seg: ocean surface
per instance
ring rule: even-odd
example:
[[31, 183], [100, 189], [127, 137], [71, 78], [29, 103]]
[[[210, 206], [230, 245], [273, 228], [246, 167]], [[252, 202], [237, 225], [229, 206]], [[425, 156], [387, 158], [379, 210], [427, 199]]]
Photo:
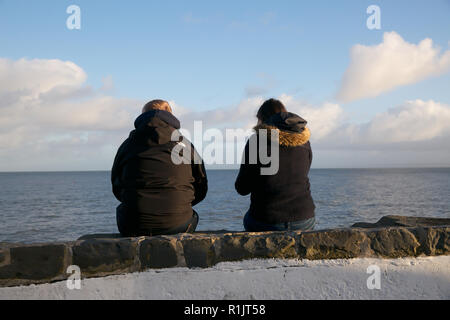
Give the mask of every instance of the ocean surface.
[[[74, 240], [82, 235], [92, 233], [116, 233], [115, 207], [119, 204], [111, 192], [110, 172], [66, 172], [0, 173], [0, 242], [22, 242], [31, 243], [40, 242]], [[316, 204], [316, 230], [337, 227], [348, 227], [357, 221], [375, 222], [384, 215], [398, 215], [440, 217], [450, 217], [450, 168], [427, 168], [409, 169], [311, 169], [310, 176], [312, 195]], [[249, 205], [250, 198], [239, 196], [234, 189], [234, 182], [237, 174], [237, 170], [208, 170], [209, 191], [205, 200], [194, 208], [201, 215], [197, 230], [215, 230], [224, 229], [236, 231], [243, 230], [242, 219]]]

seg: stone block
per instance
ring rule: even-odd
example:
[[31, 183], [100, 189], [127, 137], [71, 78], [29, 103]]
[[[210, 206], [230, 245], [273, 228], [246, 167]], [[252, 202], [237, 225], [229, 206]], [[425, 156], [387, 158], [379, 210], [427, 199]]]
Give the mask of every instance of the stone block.
[[370, 240], [370, 247], [374, 254], [374, 255], [382, 257], [394, 258], [412, 256], [416, 256], [420, 254], [420, 250], [421, 244], [415, 236], [413, 232], [407, 228], [398, 227], [396, 228], [383, 228], [371, 230], [367, 232], [367, 235]]
[[162, 236], [158, 236], [156, 237], [149, 237], [144, 240], [140, 242], [139, 253], [139, 258], [141, 266], [141, 270], [149, 268], [167, 268], [174, 267], [179, 265], [178, 257], [180, 254], [178, 251], [177, 238], [169, 238]]
[[191, 268], [195, 267], [199, 267], [203, 268], [213, 266], [216, 262], [216, 257], [214, 249], [213, 244], [215, 240], [213, 237], [189, 237], [181, 240], [185, 260], [187, 267]]
[[26, 280], [45, 281], [49, 282], [55, 279], [64, 276], [66, 269], [69, 264], [69, 259], [68, 246], [64, 244], [36, 244], [34, 245], [14, 246], [1, 250], [0, 259], [0, 282], [4, 285], [9, 285], [7, 283], [26, 282]]
[[370, 256], [371, 252], [370, 251], [369, 240], [365, 232], [351, 229], [332, 229], [334, 230], [329, 230], [306, 232], [297, 232], [297, 242], [298, 254], [300, 258], [309, 259], [329, 259], [350, 258]]
[[293, 258], [297, 257], [297, 252], [295, 242], [295, 238], [292, 233], [284, 232], [267, 232], [263, 233], [236, 233], [231, 235], [226, 234], [214, 242], [216, 258], [218, 262], [223, 261], [233, 261], [257, 258]]
[[73, 264], [80, 267], [82, 275], [103, 274], [108, 274], [137, 271], [139, 268], [139, 262], [137, 259], [137, 243], [136, 239], [130, 238], [122, 238], [118, 239], [91, 239], [77, 242], [72, 246]]
[[420, 243], [420, 253], [427, 255], [441, 255], [450, 253], [450, 239], [449, 235], [450, 227], [419, 227], [412, 230], [412, 231]]

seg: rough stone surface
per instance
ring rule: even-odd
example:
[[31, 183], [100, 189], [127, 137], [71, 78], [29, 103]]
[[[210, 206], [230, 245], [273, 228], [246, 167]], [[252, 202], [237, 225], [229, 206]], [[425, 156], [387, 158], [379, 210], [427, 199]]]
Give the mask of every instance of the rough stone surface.
[[179, 261], [177, 249], [177, 242], [175, 238], [171, 238], [167, 236], [159, 236], [155, 237], [149, 237], [144, 240], [140, 243], [139, 253], [139, 257], [141, 265], [141, 269], [154, 268], [167, 268], [174, 267], [179, 265]]
[[213, 237], [195, 236], [188, 236], [180, 239], [183, 249], [183, 255], [185, 260], [186, 266], [190, 268], [199, 267], [203, 268], [211, 266], [215, 264], [217, 260], [215, 252], [213, 246], [217, 238], [212, 236]]
[[11, 247], [2, 250], [3, 254], [3, 261], [0, 267], [0, 285], [5, 285], [18, 284], [30, 282], [32, 283], [47, 279], [51, 280], [60, 278], [64, 274], [69, 262], [68, 246], [64, 244], [47, 244], [43, 245], [30, 245], [19, 247]]
[[73, 264], [79, 266], [84, 275], [96, 274], [104, 272], [109, 274], [114, 273], [137, 271], [139, 269], [136, 254], [137, 243], [136, 239], [130, 238], [122, 238], [120, 239], [92, 239], [80, 241], [77, 241], [72, 248], [73, 260]]
[[297, 240], [299, 257], [307, 259], [328, 259], [349, 258], [371, 256], [370, 245], [366, 232], [347, 229], [337, 229], [335, 230], [328, 230], [313, 232], [297, 233]]
[[217, 262], [226, 261], [232, 261], [255, 258], [295, 258], [297, 254], [295, 246], [295, 239], [292, 233], [282, 232], [265, 232], [263, 233], [244, 233], [226, 234], [217, 240], [214, 244]]
[[[84, 236], [79, 240], [74, 242], [30, 245], [20, 244], [0, 243], [0, 286], [9, 286], [56, 281], [66, 279], [70, 275], [66, 273], [68, 265], [79, 265], [83, 277], [92, 277], [139, 271], [151, 268], [162, 268], [179, 267], [200, 268], [210, 267], [220, 262], [259, 258], [337, 259], [341, 258], [374, 257], [393, 258], [424, 255], [450, 255], [450, 227], [444, 219], [432, 220], [428, 218], [411, 220], [390, 216], [380, 220], [377, 224], [391, 224], [398, 223], [409, 224], [418, 223], [413, 226], [397, 226], [361, 228], [348, 228], [303, 232], [262, 232], [256, 233], [219, 231], [215, 232], [206, 231], [193, 234], [182, 234], [170, 236], [123, 238], [111, 234]], [[441, 222], [445, 225], [428, 226], [433, 221]]]
[[439, 228], [433, 227], [419, 227], [412, 231], [415, 235], [421, 245], [419, 249], [420, 253], [427, 255], [442, 255], [450, 252], [450, 227]]
[[9, 258], [9, 249], [0, 249], [0, 266], [1, 266], [7, 263], [7, 259]]
[[392, 215], [381, 217], [381, 219], [378, 222], [374, 223], [359, 222], [352, 225], [351, 227], [358, 228], [368, 228], [391, 227], [406, 227], [429, 226], [441, 226], [446, 225], [450, 226], [450, 218], [442, 218], [420, 217], [400, 216]]
[[410, 256], [418, 256], [420, 244], [412, 231], [405, 228], [393, 227], [391, 228], [384, 228], [368, 231], [367, 235], [370, 240], [370, 246], [375, 255], [382, 257], [387, 257], [396, 258]]

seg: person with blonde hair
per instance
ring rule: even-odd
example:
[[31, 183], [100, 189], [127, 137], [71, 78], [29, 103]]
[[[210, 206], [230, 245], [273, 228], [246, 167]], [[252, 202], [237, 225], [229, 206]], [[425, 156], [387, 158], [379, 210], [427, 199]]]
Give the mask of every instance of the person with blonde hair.
[[168, 102], [164, 100], [160, 100], [158, 98], [157, 100], [153, 100], [145, 104], [143, 108], [142, 109], [142, 113], [145, 113], [154, 110], [161, 110], [166, 111], [170, 113], [172, 113], [172, 110]]
[[[189, 232], [194, 232], [198, 223], [199, 217], [192, 207], [204, 199], [207, 192], [207, 178], [204, 164], [193, 146], [184, 146], [189, 148], [192, 158], [190, 163], [183, 162], [178, 164], [173, 162], [172, 155], [173, 148], [179, 144], [181, 139], [186, 140], [176, 131], [180, 129], [180, 122], [172, 113], [172, 109], [167, 101], [161, 100], [151, 100], [142, 109], [142, 113], [134, 122], [135, 129], [130, 134], [120, 147], [115, 158], [111, 174], [111, 179], [114, 196], [122, 203], [117, 207], [116, 214], [118, 229], [123, 236], [148, 236]], [[179, 141], [172, 141], [173, 136], [179, 137]], [[198, 161], [193, 161], [196, 156]]]

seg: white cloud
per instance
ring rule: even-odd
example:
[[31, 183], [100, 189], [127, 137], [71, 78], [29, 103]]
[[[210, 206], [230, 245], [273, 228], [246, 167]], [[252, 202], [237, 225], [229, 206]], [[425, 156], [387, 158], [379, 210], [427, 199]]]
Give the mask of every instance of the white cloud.
[[385, 112], [378, 114], [366, 123], [358, 124], [347, 122], [343, 122], [321, 139], [313, 143], [314, 160], [312, 164], [316, 167], [408, 167], [437, 166], [446, 167], [450, 166], [450, 105], [432, 101], [415, 100], [406, 102]]
[[372, 46], [356, 45], [352, 47], [350, 64], [343, 77], [340, 89], [337, 95], [338, 99], [343, 102], [348, 102], [363, 98], [367, 98], [374, 97], [391, 90], [397, 87], [418, 82], [429, 77], [440, 75], [450, 70], [450, 50], [445, 51], [441, 56], [440, 49], [433, 46], [432, 40], [428, 38], [423, 40], [416, 45], [405, 41], [401, 36], [394, 32], [385, 32], [382, 44]]
[[366, 133], [368, 141], [376, 143], [420, 142], [433, 139], [450, 133], [450, 106], [436, 102], [432, 100], [427, 101], [417, 100], [412, 101], [408, 101], [403, 105], [389, 110], [376, 116], [370, 123]]
[[36, 59], [32, 60], [21, 59], [16, 61], [0, 58], [0, 96], [6, 94], [19, 94], [23, 98], [33, 99], [38, 98], [38, 94], [43, 94], [48, 92], [56, 87], [62, 88], [69, 87], [74, 89], [80, 86], [87, 78], [86, 73], [79, 67], [75, 64], [69, 61]]
[[[27, 60], [23, 59], [15, 61], [0, 58], [0, 132], [21, 127], [38, 127], [50, 132], [54, 129], [85, 130], [90, 131], [122, 129], [127, 127], [134, 116], [136, 106], [131, 104], [137, 100], [125, 99], [119, 99], [102, 94], [104, 87], [97, 91], [84, 85], [86, 74], [81, 68], [71, 62], [63, 62], [59, 60]], [[107, 81], [111, 85], [111, 79]]]
[[[23, 59], [18, 60], [0, 59], [0, 160], [0, 170], [51, 170], [50, 163], [59, 162], [65, 168], [77, 167], [79, 155], [85, 154], [85, 164], [88, 165], [88, 153], [91, 158], [91, 163], [95, 163], [99, 152], [109, 146], [118, 144], [128, 132], [137, 111], [142, 103], [131, 99], [118, 99], [104, 94], [104, 87], [97, 90], [85, 85], [86, 73], [74, 63], [57, 60]], [[112, 79], [107, 79], [106, 84], [112, 85]]]
[[[444, 104], [430, 100], [428, 101], [418, 100], [408, 101], [401, 105], [382, 113], [378, 114], [367, 123], [359, 124], [343, 124], [328, 136], [324, 144], [324, 148], [332, 145], [339, 148], [361, 149], [382, 150], [387, 148], [408, 149], [416, 149], [419, 142], [426, 142], [437, 150], [447, 145], [450, 145], [450, 105]], [[447, 144], [441, 144], [447, 140]], [[440, 144], [435, 144], [438, 140]]]
[[297, 101], [293, 97], [284, 94], [278, 98], [287, 106], [288, 110], [297, 114], [304, 118], [307, 122], [311, 130], [311, 140], [314, 141], [320, 140], [328, 136], [328, 135], [339, 127], [344, 119], [344, 110], [337, 104], [329, 103], [325, 103], [320, 106], [313, 106]]
[[[437, 165], [446, 166], [450, 165], [450, 112], [450, 105], [437, 102], [432, 100], [426, 101], [420, 100], [408, 101], [401, 105], [390, 109], [373, 117], [370, 121], [360, 124], [349, 121], [348, 116], [342, 107], [337, 104], [327, 102], [316, 106], [300, 101], [289, 95], [283, 94], [279, 98], [286, 106], [289, 111], [298, 114], [307, 120], [310, 129], [315, 162], [318, 166], [325, 167], [341, 166], [345, 167], [386, 166], [410, 166]], [[245, 129], [252, 128], [256, 123], [256, 112], [264, 100], [261, 96], [249, 99], [244, 99], [235, 107], [216, 109], [205, 112], [191, 113], [188, 109], [180, 118], [184, 127], [192, 132], [193, 120], [203, 121], [203, 128], [214, 127], [222, 128], [237, 127]], [[236, 153], [240, 154], [242, 150], [238, 149]]]
[[176, 114], [180, 119], [183, 127], [189, 130], [193, 128], [194, 121], [202, 121], [204, 128], [242, 128], [246, 129], [251, 128], [256, 125], [256, 114], [259, 107], [264, 101], [262, 97], [252, 97], [241, 100], [238, 104], [223, 108], [218, 108], [199, 112], [187, 109], [188, 108], [182, 108], [183, 112], [181, 115]]
[[[106, 95], [105, 87], [113, 88], [112, 78], [106, 78], [103, 87], [96, 89], [86, 85], [87, 74], [75, 64], [58, 60], [16, 60], [0, 59], [0, 171], [21, 170], [67, 170], [108, 169], [111, 165], [117, 148], [133, 128], [133, 123], [145, 101], [120, 98]], [[450, 106], [439, 102], [418, 100], [406, 102], [402, 105], [377, 115], [370, 121], [364, 124], [349, 123], [342, 106], [328, 102], [314, 106], [284, 94], [279, 97], [290, 111], [298, 114], [306, 119], [311, 130], [315, 161], [323, 166], [333, 166], [335, 161], [320, 154], [334, 154], [335, 159], [355, 161], [354, 155], [369, 152], [365, 159], [378, 159], [382, 162], [389, 158], [383, 150], [399, 159], [413, 162], [412, 153], [421, 152], [425, 148], [433, 154], [433, 161], [450, 164], [450, 139]], [[183, 127], [192, 130], [194, 121], [203, 121], [203, 128], [235, 128], [250, 129], [256, 124], [256, 112], [265, 99], [261, 95], [244, 99], [233, 105], [201, 112], [192, 110], [173, 101], [169, 101], [176, 115], [181, 121]], [[416, 145], [421, 142], [425, 142], [419, 151]], [[420, 154], [420, 159], [426, 159]]]
[[[240, 101], [237, 105], [224, 108], [220, 108], [199, 112], [195, 112], [186, 108], [181, 108], [182, 112], [180, 115], [174, 112], [180, 119], [183, 127], [192, 131], [194, 121], [203, 121], [203, 128], [235, 128], [252, 129], [256, 124], [257, 120], [256, 115], [259, 108], [265, 100], [260, 96], [255, 97], [247, 98]], [[308, 121], [308, 125], [312, 131], [312, 140], [317, 141], [324, 138], [334, 130], [340, 126], [344, 117], [344, 111], [338, 104], [328, 103], [324, 103], [318, 106], [313, 106], [297, 100], [289, 95], [283, 94], [278, 98], [287, 106], [288, 111], [296, 113], [303, 117]]]
[[102, 87], [99, 89], [104, 92], [109, 92], [114, 91], [115, 88], [114, 81], [111, 75], [107, 76], [102, 78]]

